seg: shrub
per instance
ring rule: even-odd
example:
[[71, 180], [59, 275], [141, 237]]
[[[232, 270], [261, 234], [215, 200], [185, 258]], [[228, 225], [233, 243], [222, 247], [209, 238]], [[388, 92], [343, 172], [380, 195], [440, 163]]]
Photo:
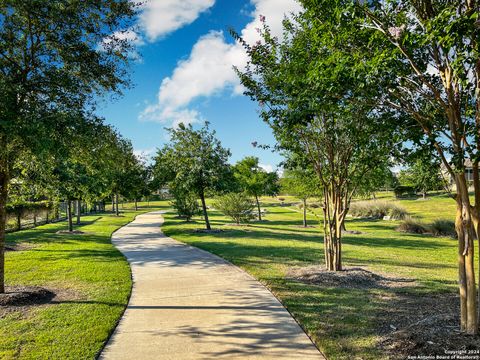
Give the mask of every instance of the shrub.
[[421, 222], [413, 218], [408, 217], [397, 227], [397, 231], [408, 233], [419, 234], [423, 234], [427, 232], [428, 232], [428, 230], [426, 226]]
[[193, 216], [200, 214], [200, 208], [195, 194], [191, 192], [175, 191], [174, 194], [174, 200], [170, 202], [172, 206], [177, 212], [178, 216], [186, 219], [187, 221], [191, 220]]
[[242, 222], [248, 222], [254, 218], [254, 214], [253, 210], [255, 205], [251, 198], [249, 198], [246, 194], [242, 193], [231, 193], [218, 197], [214, 203], [214, 207], [219, 210], [238, 224]]
[[394, 190], [395, 195], [397, 198], [406, 197], [415, 197], [416, 195], [416, 189], [412, 186], [396, 186]]
[[386, 216], [390, 216], [392, 220], [400, 220], [405, 219], [408, 215], [407, 211], [403, 208], [393, 202], [379, 201], [361, 201], [352, 203], [350, 207], [349, 212], [353, 217], [360, 217], [377, 219], [381, 219]]
[[455, 228], [455, 222], [450, 220], [442, 219], [436, 219], [430, 226], [430, 231], [433, 235], [438, 236], [447, 236], [456, 237], [457, 236]]

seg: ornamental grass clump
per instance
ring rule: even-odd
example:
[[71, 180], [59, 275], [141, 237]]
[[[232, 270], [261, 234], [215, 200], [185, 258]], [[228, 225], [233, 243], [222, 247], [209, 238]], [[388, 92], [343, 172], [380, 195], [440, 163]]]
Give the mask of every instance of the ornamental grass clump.
[[242, 223], [247, 223], [255, 217], [254, 211], [255, 203], [249, 196], [244, 193], [230, 193], [225, 195], [224, 195], [217, 198], [214, 203], [213, 206], [224, 214], [229, 217], [238, 225]]
[[382, 201], [375, 201], [361, 201], [355, 202], [350, 205], [349, 214], [353, 216], [353, 217], [362, 218], [383, 219], [385, 216], [389, 216], [391, 220], [403, 220], [408, 216], [408, 212], [402, 207], [392, 202]]

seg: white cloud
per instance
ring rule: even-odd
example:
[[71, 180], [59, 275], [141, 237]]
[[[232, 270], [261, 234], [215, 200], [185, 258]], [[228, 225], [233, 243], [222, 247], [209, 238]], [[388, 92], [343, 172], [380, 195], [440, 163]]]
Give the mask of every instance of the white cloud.
[[156, 40], [178, 29], [195, 21], [201, 13], [205, 11], [214, 5], [215, 0], [148, 0], [143, 6], [140, 16], [140, 25], [150, 41]]
[[[140, 115], [140, 119], [164, 122], [172, 121], [177, 124], [184, 118], [191, 122], [201, 121], [199, 111], [187, 109], [189, 105], [196, 99], [203, 97], [209, 97], [221, 93], [227, 89], [234, 95], [243, 94], [243, 89], [232, 67], [244, 68], [248, 59], [243, 47], [237, 43], [227, 43], [223, 32], [217, 31], [212, 31], [206, 35], [201, 37], [193, 47], [188, 59], [179, 62], [172, 75], [163, 80], [160, 87], [157, 104], [146, 108]], [[248, 42], [252, 44], [261, 39], [257, 29], [262, 27], [260, 17], [264, 16], [274, 35], [281, 36], [282, 32], [282, 21], [289, 13], [301, 11], [301, 6], [294, 0], [250, 0], [255, 7], [252, 15], [253, 19], [241, 32], [242, 37]]]
[[273, 165], [269, 164], [261, 164], [260, 162], [259, 167], [261, 168], [267, 172], [269, 172], [270, 173], [274, 171], [274, 169]]

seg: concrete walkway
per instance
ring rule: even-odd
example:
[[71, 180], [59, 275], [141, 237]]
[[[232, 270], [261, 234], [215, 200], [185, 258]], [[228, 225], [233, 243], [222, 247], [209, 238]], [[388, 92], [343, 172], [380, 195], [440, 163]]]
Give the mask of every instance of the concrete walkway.
[[307, 336], [274, 296], [262, 285], [240, 269], [207, 252], [185, 245], [163, 235], [160, 229], [163, 219], [160, 211], [137, 216], [135, 221], [117, 231], [112, 238], [114, 245], [127, 257], [132, 269], [134, 284], [131, 299], [124, 315], [99, 359], [129, 360], [166, 359], [178, 360], [203, 359], [324, 359]]

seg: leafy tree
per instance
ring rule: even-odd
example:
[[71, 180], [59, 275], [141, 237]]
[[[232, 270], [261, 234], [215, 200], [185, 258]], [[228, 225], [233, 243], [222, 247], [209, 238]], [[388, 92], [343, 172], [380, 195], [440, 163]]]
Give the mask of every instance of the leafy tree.
[[128, 0], [73, 1], [5, 0], [0, 3], [0, 112], [0, 293], [4, 293], [4, 252], [6, 215], [5, 208], [13, 167], [23, 149], [28, 149], [37, 154], [55, 149], [59, 142], [69, 141], [63, 135], [66, 127], [74, 128], [77, 123], [60, 121], [56, 114], [73, 109], [82, 109], [104, 91], [118, 91], [126, 82], [126, 78], [129, 44], [114, 33], [129, 27], [135, 13], [135, 4]]
[[201, 214], [201, 211], [198, 202], [196, 194], [190, 191], [186, 191], [184, 188], [180, 187], [181, 188], [175, 188], [171, 191], [175, 199], [171, 203], [172, 207], [176, 210], [179, 217], [184, 217], [187, 221], [191, 221], [192, 217]]
[[269, 173], [267, 172], [259, 166], [259, 159], [255, 157], [246, 157], [234, 166], [234, 175], [238, 182], [241, 189], [249, 195], [254, 197], [256, 202], [258, 213], [258, 219], [262, 221], [259, 197], [264, 195], [275, 196], [278, 192], [278, 175], [274, 172]]
[[307, 200], [312, 197], [321, 196], [321, 185], [316, 174], [311, 169], [298, 168], [292, 169], [285, 170], [283, 177], [280, 179], [281, 189], [284, 193], [294, 196], [302, 200], [303, 206], [303, 226], [307, 228]]
[[262, 117], [273, 130], [279, 147], [307, 160], [321, 183], [323, 192], [325, 263], [328, 270], [342, 270], [342, 226], [351, 200], [361, 179], [395, 148], [396, 137], [390, 133], [390, 115], [374, 111], [378, 92], [377, 84], [370, 82], [368, 63], [364, 61], [366, 51], [350, 45], [355, 38], [364, 36], [365, 32], [358, 29], [359, 22], [344, 14], [341, 2], [325, 1], [320, 5], [290, 20], [284, 20], [284, 38], [280, 40], [273, 36], [265, 23], [261, 32], [262, 40], [254, 45], [247, 44], [239, 36], [235, 37], [244, 45], [249, 57], [249, 63], [244, 71], [237, 70], [241, 82], [247, 89], [246, 94], [260, 103]]
[[243, 193], [229, 193], [224, 195], [217, 198], [214, 203], [214, 207], [216, 208], [229, 217], [238, 225], [243, 222], [245, 223], [249, 222], [253, 218], [254, 218], [253, 214], [254, 204], [247, 194]]
[[221, 143], [215, 136], [215, 132], [209, 129], [209, 125], [207, 122], [201, 129], [196, 130], [190, 125], [186, 126], [182, 124], [176, 129], [169, 129], [171, 137], [169, 144], [159, 151], [155, 159], [155, 168], [154, 172], [157, 184], [169, 184], [170, 188], [178, 190], [182, 189], [186, 192], [193, 192], [200, 198], [207, 231], [211, 230], [205, 198], [207, 191], [215, 191], [223, 189], [230, 170], [227, 162], [230, 155], [230, 151], [222, 147]]
[[[413, 121], [400, 121], [402, 129], [423, 134], [422, 138], [416, 136], [411, 139], [415, 144], [437, 154], [443, 165], [455, 181], [457, 210], [456, 217], [456, 228], [458, 235], [459, 286], [461, 309], [461, 330], [471, 334], [478, 333], [479, 310], [476, 285], [474, 256], [475, 238], [480, 239], [480, 180], [479, 176], [480, 148], [480, 97], [479, 34], [480, 4], [476, 1], [467, 0], [449, 1], [413, 1], [389, 0], [364, 3], [356, 1], [364, 22], [363, 28], [370, 30], [369, 52], [370, 62], [377, 66], [371, 74], [385, 90], [382, 100], [384, 107], [396, 110], [401, 114], [408, 114]], [[470, 199], [465, 165], [467, 160], [472, 160], [474, 197]], [[320, 1], [307, 1], [312, 8], [319, 6]]]
[[428, 191], [441, 189], [445, 186], [445, 182], [441, 175], [440, 165], [437, 161], [423, 158], [415, 161], [410, 170], [412, 175], [413, 185], [417, 190], [421, 192], [424, 199], [426, 198]]

